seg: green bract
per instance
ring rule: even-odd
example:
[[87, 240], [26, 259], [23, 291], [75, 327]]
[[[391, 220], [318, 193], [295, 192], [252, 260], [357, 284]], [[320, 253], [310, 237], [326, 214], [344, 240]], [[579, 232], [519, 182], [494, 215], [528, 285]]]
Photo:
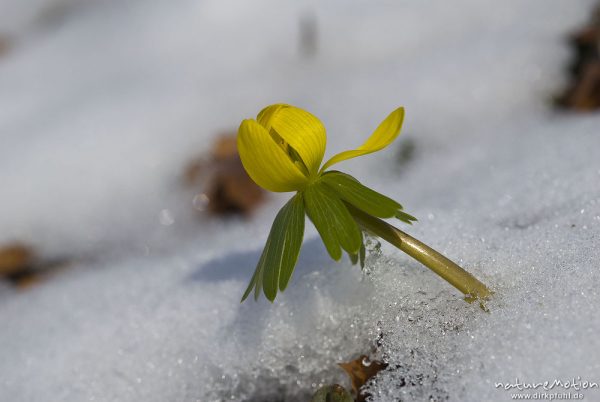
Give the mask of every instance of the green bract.
[[279, 291], [285, 290], [289, 281], [298, 258], [304, 233], [304, 214], [306, 213], [315, 226], [330, 256], [336, 261], [341, 259], [343, 250], [347, 252], [353, 264], [364, 266], [365, 250], [362, 231], [348, 209], [347, 204], [376, 217], [389, 218], [402, 216], [401, 220], [410, 223], [417, 219], [402, 211], [402, 206], [395, 201], [363, 185], [352, 176], [336, 171], [329, 171], [322, 174], [303, 190], [298, 192], [278, 213], [274, 221], [264, 249], [250, 283], [241, 301], [246, 299], [254, 289], [255, 298], [259, 297], [261, 288], [268, 300], [273, 301]]
[[298, 258], [304, 234], [304, 208], [301, 194], [297, 194], [281, 209], [275, 219], [265, 246], [252, 279], [242, 299], [245, 300], [254, 287], [256, 299], [259, 295], [262, 287], [268, 300], [274, 300], [278, 290], [282, 291], [286, 288]]

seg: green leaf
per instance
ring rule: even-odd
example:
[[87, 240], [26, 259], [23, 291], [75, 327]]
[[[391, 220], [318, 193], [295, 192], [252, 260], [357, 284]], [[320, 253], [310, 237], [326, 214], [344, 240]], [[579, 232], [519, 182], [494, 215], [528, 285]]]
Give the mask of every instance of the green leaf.
[[348, 255], [353, 266], [360, 262], [360, 264], [361, 268], [364, 268], [364, 260], [365, 254], [364, 237], [362, 231], [361, 234], [361, 245], [359, 251], [356, 253], [348, 253]]
[[251, 281], [242, 298], [244, 302], [254, 287], [256, 299], [262, 289], [268, 300], [274, 301], [278, 290], [284, 291], [290, 279], [297, 261], [303, 239], [304, 229], [304, 207], [301, 194], [297, 194], [280, 210], [274, 221], [264, 248]]
[[388, 218], [395, 217], [404, 222], [411, 224], [416, 218], [402, 211], [402, 205], [392, 199], [369, 188], [363, 185], [355, 178], [347, 174], [337, 171], [329, 171], [322, 175], [320, 181], [335, 191], [341, 199], [359, 209], [373, 216], [381, 218]]
[[286, 241], [283, 255], [285, 263], [281, 267], [279, 278], [279, 290], [283, 292], [286, 289], [295, 267], [303, 240], [305, 225], [305, 212], [304, 203], [301, 194], [297, 194], [292, 200], [293, 204], [290, 212], [288, 216]]
[[414, 221], [417, 221], [417, 218], [413, 217], [413, 216], [402, 211], [398, 211], [395, 216], [398, 219], [408, 224], [412, 225], [413, 220]]
[[348, 255], [352, 264], [352, 265], [356, 265], [359, 261], [359, 257], [358, 253], [354, 254], [349, 253]]
[[[241, 302], [243, 302], [249, 295], [252, 291], [254, 289], [258, 289], [257, 284], [262, 273], [262, 270], [259, 270], [260, 265], [261, 267], [262, 255], [261, 258], [249, 284], [247, 288], [242, 297]], [[256, 292], [255, 294], [255, 298], [257, 298]]]
[[322, 176], [321, 181], [334, 190], [342, 199], [369, 214], [377, 217], [384, 218], [394, 217], [398, 210], [402, 209], [401, 205], [395, 201], [363, 185], [353, 177], [344, 173], [336, 171], [331, 171]]
[[342, 248], [350, 254], [356, 254], [359, 250], [362, 243], [362, 238], [361, 233], [356, 223], [347, 208], [334, 191], [322, 183], [318, 182], [308, 186], [304, 193], [304, 197], [306, 212], [318, 231], [330, 256], [335, 260], [340, 260]]

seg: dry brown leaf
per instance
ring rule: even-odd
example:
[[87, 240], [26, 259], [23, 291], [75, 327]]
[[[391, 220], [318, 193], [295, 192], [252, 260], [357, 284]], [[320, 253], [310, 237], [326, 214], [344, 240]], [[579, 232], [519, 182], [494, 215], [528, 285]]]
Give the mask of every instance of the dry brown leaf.
[[212, 148], [209, 159], [198, 159], [188, 165], [184, 177], [187, 185], [194, 188], [204, 186], [205, 190], [195, 196], [204, 202], [196, 206], [197, 210], [205, 210], [216, 215], [223, 215], [233, 213], [250, 214], [264, 199], [264, 192], [247, 174], [242, 164], [237, 151], [237, 142], [235, 132], [219, 135]]
[[575, 52], [575, 57], [569, 69], [571, 78], [570, 86], [557, 98], [557, 104], [562, 107], [582, 111], [587, 111], [600, 108], [600, 6], [593, 13], [591, 23], [571, 36], [570, 43]]
[[0, 277], [6, 280], [14, 286], [20, 289], [24, 289], [41, 282], [57, 272], [67, 267], [71, 262], [65, 259], [43, 260], [36, 258], [35, 253], [32, 248], [20, 243], [14, 243], [4, 246], [0, 246]]
[[68, 269], [74, 261], [65, 259], [56, 259], [58, 260], [41, 261], [34, 265], [28, 267], [22, 271], [16, 273], [8, 276], [7, 278], [12, 285], [19, 289], [25, 289], [41, 283], [49, 279], [61, 271]]
[[339, 366], [347, 373], [351, 380], [353, 390], [356, 396], [356, 401], [361, 402], [366, 400], [367, 395], [360, 392], [360, 389], [366, 384], [368, 380], [387, 367], [387, 363], [376, 360], [369, 360], [368, 356], [362, 354], [360, 357], [352, 361], [345, 363], [339, 363]]
[[217, 161], [222, 160], [227, 160], [233, 157], [238, 156], [237, 145], [237, 135], [233, 133], [222, 134], [222, 135], [218, 137], [213, 145], [212, 153], [213, 159]]
[[32, 265], [34, 258], [33, 251], [28, 247], [19, 243], [15, 243], [5, 246], [0, 246], [0, 276], [8, 276], [16, 274], [26, 269]]

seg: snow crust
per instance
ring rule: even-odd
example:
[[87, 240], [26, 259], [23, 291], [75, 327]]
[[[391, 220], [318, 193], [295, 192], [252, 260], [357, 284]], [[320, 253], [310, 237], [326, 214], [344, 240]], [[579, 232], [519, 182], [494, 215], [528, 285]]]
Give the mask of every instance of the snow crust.
[[[495, 388], [494, 383], [578, 378], [600, 382], [599, 244], [600, 236], [600, 117], [551, 111], [550, 98], [561, 88], [569, 53], [563, 38], [586, 20], [592, 2], [532, 1], [329, 2], [223, 1], [34, 1], [0, 0], [0, 32], [12, 38], [13, 47], [0, 60], [0, 245], [16, 239], [33, 245], [44, 258], [67, 256], [77, 261], [71, 270], [24, 293], [0, 286], [0, 401], [134, 401], [306, 400], [321, 384], [349, 383], [336, 364], [375, 350], [390, 366], [369, 385], [374, 401], [509, 401], [510, 392]], [[408, 114], [401, 138], [385, 152], [347, 162], [339, 167], [400, 202], [421, 221], [405, 230], [455, 260], [495, 290], [489, 314], [461, 300], [459, 293], [409, 257], [386, 245], [370, 254], [365, 274], [347, 261], [331, 263], [311, 226], [299, 262], [288, 290], [274, 302], [238, 303], [260, 253], [273, 217], [288, 195], [276, 195], [250, 219], [232, 218], [225, 221], [194, 215], [191, 193], [178, 182], [185, 162], [208, 149], [217, 132], [233, 128], [268, 104], [282, 101], [304, 107], [320, 117], [328, 129], [328, 155], [360, 144], [392, 109], [404, 104]], [[316, 17], [319, 38], [317, 56], [307, 59], [299, 49], [299, 25], [308, 14]], [[398, 151], [407, 140], [415, 145], [411, 161], [399, 165]], [[586, 401], [600, 399], [600, 389], [585, 390]]]

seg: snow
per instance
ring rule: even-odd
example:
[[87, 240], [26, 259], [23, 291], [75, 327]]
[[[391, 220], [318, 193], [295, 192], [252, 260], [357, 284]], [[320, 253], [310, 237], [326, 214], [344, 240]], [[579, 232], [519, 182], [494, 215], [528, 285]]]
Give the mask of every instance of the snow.
[[[600, 116], [555, 112], [549, 99], [562, 88], [569, 55], [564, 36], [585, 21], [593, 2], [535, 1], [326, 2], [224, 1], [32, 1], [0, 0], [0, 32], [12, 37], [13, 45], [0, 59], [0, 245], [17, 239], [32, 245], [45, 258], [73, 258], [74, 266], [35, 288], [20, 292], [0, 284], [0, 401], [129, 401], [306, 400], [321, 384], [349, 383], [336, 364], [373, 351], [390, 364], [369, 387], [375, 401], [409, 400], [509, 401], [511, 392], [495, 388], [494, 383], [578, 378], [600, 382], [599, 248], [600, 230]], [[421, 221], [405, 230], [461, 264], [496, 291], [488, 313], [461, 300], [459, 293], [407, 256], [385, 244], [369, 256], [366, 274], [345, 262], [331, 263], [312, 226], [308, 230], [300, 261], [289, 288], [272, 305], [265, 301], [239, 303], [274, 217], [288, 195], [275, 195], [249, 219], [198, 217], [193, 207], [194, 193], [181, 187], [180, 175], [186, 162], [209, 149], [215, 133], [232, 129], [266, 105], [280, 100], [303, 107], [320, 116], [328, 129], [328, 155], [361, 143], [385, 115], [399, 105], [407, 107], [404, 134], [385, 152], [347, 162], [339, 167], [400, 202]], [[307, 59], [299, 48], [299, 24], [308, 15], [316, 15], [318, 38], [317, 54]], [[396, 160], [399, 147], [408, 140], [415, 144], [414, 158], [400, 167]], [[584, 390], [586, 401], [600, 398], [599, 389]]]

